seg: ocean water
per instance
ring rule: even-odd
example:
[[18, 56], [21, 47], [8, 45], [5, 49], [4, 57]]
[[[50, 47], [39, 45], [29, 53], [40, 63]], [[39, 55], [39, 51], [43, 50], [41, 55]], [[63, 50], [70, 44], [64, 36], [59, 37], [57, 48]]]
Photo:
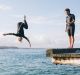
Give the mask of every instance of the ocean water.
[[46, 57], [46, 49], [0, 49], [0, 75], [80, 75], [80, 66], [72, 65], [56, 65], [51, 62], [50, 59]]

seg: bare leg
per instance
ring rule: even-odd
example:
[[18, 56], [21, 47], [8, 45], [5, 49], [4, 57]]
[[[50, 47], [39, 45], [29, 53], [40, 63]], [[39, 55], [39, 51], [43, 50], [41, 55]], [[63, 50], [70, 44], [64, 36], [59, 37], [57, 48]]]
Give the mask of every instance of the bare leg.
[[71, 36], [69, 36], [69, 48], [71, 48]]
[[29, 43], [31, 48], [31, 44], [28, 38], [24, 36], [23, 38], [25, 38]]
[[74, 36], [73, 35], [73, 45], [75, 40]]
[[74, 36], [71, 36], [71, 45], [73, 49], [74, 41]]
[[74, 42], [74, 36], [69, 36], [69, 40], [70, 48], [73, 48]]

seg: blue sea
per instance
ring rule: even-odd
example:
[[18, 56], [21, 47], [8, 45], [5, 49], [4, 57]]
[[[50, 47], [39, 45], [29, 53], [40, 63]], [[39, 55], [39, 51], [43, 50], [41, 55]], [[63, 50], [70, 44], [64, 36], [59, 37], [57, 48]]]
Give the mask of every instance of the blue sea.
[[50, 58], [46, 57], [46, 49], [0, 49], [0, 75], [80, 75], [80, 66], [72, 65], [56, 65], [51, 62]]

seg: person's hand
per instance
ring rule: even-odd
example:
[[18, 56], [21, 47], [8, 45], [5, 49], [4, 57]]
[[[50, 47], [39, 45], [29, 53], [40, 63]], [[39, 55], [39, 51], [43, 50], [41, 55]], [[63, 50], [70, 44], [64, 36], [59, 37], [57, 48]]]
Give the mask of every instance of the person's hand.
[[24, 20], [26, 20], [26, 16], [24, 14]]

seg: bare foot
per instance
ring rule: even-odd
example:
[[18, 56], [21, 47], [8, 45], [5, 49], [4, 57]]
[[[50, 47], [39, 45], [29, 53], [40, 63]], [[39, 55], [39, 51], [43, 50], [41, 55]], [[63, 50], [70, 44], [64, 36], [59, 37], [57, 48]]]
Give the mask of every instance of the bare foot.
[[73, 46], [69, 46], [69, 48], [73, 48]]

